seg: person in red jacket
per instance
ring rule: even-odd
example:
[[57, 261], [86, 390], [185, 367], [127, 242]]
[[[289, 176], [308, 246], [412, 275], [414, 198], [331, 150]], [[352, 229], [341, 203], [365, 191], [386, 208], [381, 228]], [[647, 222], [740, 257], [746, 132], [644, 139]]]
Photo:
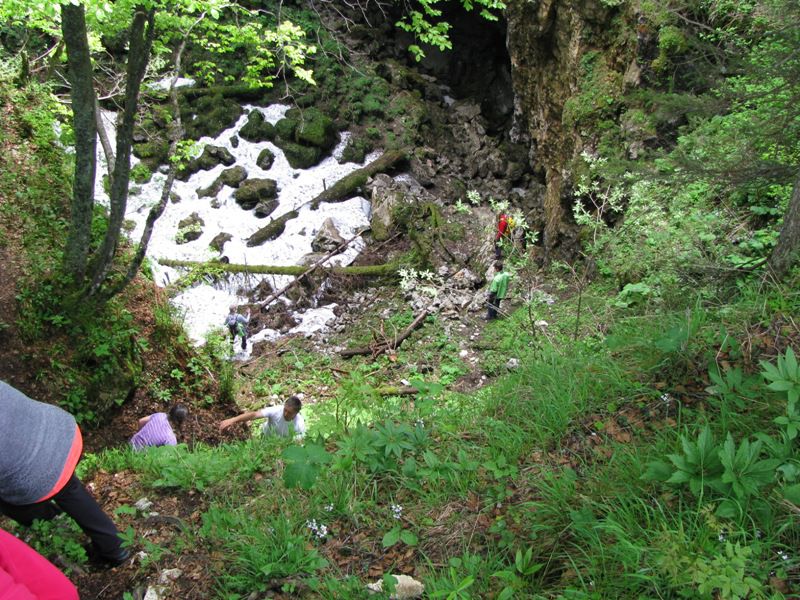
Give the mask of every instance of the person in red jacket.
[[26, 544], [7, 532], [0, 530], [0, 600], [79, 600], [78, 592], [72, 583], [51, 563]]
[[510, 236], [510, 217], [504, 212], [498, 216], [497, 230], [494, 243], [495, 257], [498, 260], [502, 258], [502, 240], [508, 240]]

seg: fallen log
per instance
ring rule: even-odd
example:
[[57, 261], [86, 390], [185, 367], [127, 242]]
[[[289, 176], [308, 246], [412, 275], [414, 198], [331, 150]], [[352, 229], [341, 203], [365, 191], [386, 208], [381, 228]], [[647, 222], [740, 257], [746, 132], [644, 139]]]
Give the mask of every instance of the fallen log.
[[278, 238], [284, 232], [287, 222], [292, 219], [297, 218], [299, 214], [297, 210], [292, 210], [274, 219], [264, 227], [258, 230], [249, 237], [246, 242], [248, 247], [253, 247], [262, 245], [267, 241], [272, 241]]
[[302, 280], [306, 276], [322, 266], [328, 260], [348, 246], [365, 232], [369, 229], [366, 228], [359, 231], [349, 239], [343, 242], [319, 260], [315, 262], [310, 266], [300, 275], [279, 290], [273, 293], [265, 300], [260, 303], [262, 309], [267, 306], [273, 301], [281, 296], [292, 287]]
[[358, 188], [364, 185], [368, 178], [378, 173], [389, 171], [395, 166], [406, 159], [406, 153], [400, 149], [386, 152], [374, 161], [356, 170], [344, 177], [315, 197], [310, 203], [312, 209], [316, 210], [321, 202], [338, 202], [347, 199]]
[[421, 312], [407, 328], [403, 331], [401, 335], [391, 340], [388, 340], [358, 348], [350, 349], [346, 349], [340, 352], [340, 356], [347, 358], [359, 355], [369, 355], [376, 356], [384, 352], [398, 348], [403, 341], [418, 327], [420, 326], [428, 314], [428, 308]]
[[[283, 275], [301, 276], [308, 270], [308, 266], [254, 265], [225, 263], [217, 261], [209, 261], [205, 262], [176, 260], [163, 258], [157, 260], [161, 265], [170, 267], [203, 268], [216, 272], [239, 273]], [[363, 276], [379, 277], [393, 275], [399, 267], [399, 263], [387, 263], [379, 265], [337, 267], [318, 267], [318, 269], [332, 275]]]
[[377, 394], [381, 396], [397, 396], [414, 395], [420, 392], [418, 389], [412, 386], [384, 386], [376, 389]]

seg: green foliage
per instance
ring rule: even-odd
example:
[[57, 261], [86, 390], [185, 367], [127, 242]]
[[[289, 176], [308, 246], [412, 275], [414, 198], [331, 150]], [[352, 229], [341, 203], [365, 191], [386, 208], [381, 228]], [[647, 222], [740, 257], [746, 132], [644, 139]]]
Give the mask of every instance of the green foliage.
[[218, 581], [225, 592], [231, 594], [247, 594], [266, 591], [271, 581], [278, 578], [311, 574], [329, 564], [315, 548], [309, 547], [305, 536], [297, 532], [297, 528], [281, 513], [264, 520], [253, 518], [249, 512], [213, 505], [203, 516], [203, 522], [199, 534], [206, 543], [222, 551], [229, 557], [224, 571]]
[[304, 489], [311, 489], [323, 467], [333, 459], [323, 446], [311, 443], [301, 446], [291, 445], [283, 451], [282, 456], [287, 463], [283, 473], [284, 482], [287, 488], [300, 487]]
[[[78, 567], [85, 564], [88, 559], [83, 544], [82, 532], [76, 523], [70, 518], [63, 516], [49, 521], [35, 520], [32, 525], [30, 538], [28, 542], [35, 550], [44, 556], [54, 558], [60, 556], [68, 561], [67, 565], [74, 565]], [[67, 568], [72, 570], [71, 566]]]
[[[396, 25], [401, 29], [411, 33], [422, 43], [436, 47], [440, 50], [452, 49], [452, 44], [448, 35], [451, 25], [445, 21], [436, 21], [442, 14], [442, 10], [436, 7], [440, 0], [415, 0], [408, 12]], [[498, 20], [495, 12], [504, 9], [506, 5], [500, 0], [460, 0], [463, 7], [469, 11], [476, 7], [480, 10], [481, 16], [488, 20]], [[417, 44], [411, 44], [408, 49], [418, 62], [425, 56], [423, 49]]]

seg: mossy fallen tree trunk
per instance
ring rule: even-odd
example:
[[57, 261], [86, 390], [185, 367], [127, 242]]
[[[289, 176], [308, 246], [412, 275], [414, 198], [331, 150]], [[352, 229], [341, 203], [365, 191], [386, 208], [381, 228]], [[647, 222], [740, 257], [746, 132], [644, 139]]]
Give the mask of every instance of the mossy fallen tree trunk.
[[368, 346], [350, 349], [346, 349], [340, 352], [340, 356], [344, 358], [348, 358], [359, 355], [369, 355], [375, 357], [382, 353], [397, 349], [405, 339], [409, 337], [414, 330], [420, 326], [428, 315], [428, 309], [424, 309], [400, 335], [392, 339], [376, 341]]
[[[159, 264], [170, 267], [198, 268], [216, 272], [263, 274], [301, 276], [309, 270], [308, 266], [298, 265], [287, 266], [269, 265], [254, 265], [223, 263], [218, 261], [201, 262], [165, 259], [158, 259]], [[380, 277], [396, 275], [399, 263], [386, 263], [379, 265], [336, 267], [318, 267], [315, 271], [336, 275]]]
[[418, 389], [412, 386], [384, 386], [376, 389], [377, 394], [381, 396], [398, 396], [415, 395], [419, 393]]
[[259, 246], [268, 241], [272, 241], [278, 238], [284, 232], [287, 222], [292, 219], [297, 218], [299, 214], [295, 209], [278, 217], [265, 226], [254, 233], [247, 239], [246, 246], [251, 247]]
[[315, 197], [310, 203], [312, 209], [316, 210], [321, 202], [335, 202], [344, 201], [353, 194], [356, 189], [364, 185], [368, 178], [378, 173], [389, 171], [407, 158], [405, 151], [401, 150], [387, 151], [379, 158], [365, 166], [356, 170], [344, 177]]

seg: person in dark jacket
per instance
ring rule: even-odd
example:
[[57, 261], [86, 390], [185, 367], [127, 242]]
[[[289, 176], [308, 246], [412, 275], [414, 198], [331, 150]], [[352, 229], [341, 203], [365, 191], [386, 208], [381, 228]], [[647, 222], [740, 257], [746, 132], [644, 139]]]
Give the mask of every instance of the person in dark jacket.
[[4, 382], [0, 381], [0, 508], [0, 512], [24, 526], [30, 526], [35, 519], [50, 520], [62, 511], [71, 517], [91, 539], [93, 551], [97, 559], [110, 566], [120, 565], [130, 557], [129, 551], [123, 548], [117, 528], [74, 473], [82, 451], [82, 439], [80, 430], [73, 416], [58, 407], [33, 400]]

